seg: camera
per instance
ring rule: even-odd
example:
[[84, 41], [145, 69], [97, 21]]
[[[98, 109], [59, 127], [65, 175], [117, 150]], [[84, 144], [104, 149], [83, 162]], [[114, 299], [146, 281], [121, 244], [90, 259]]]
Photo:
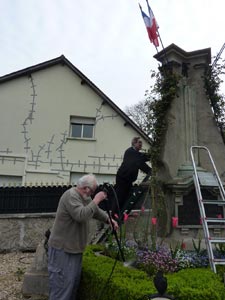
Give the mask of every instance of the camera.
[[108, 183], [102, 183], [104, 184], [100, 184], [97, 188], [93, 196], [93, 197], [98, 193], [101, 191], [105, 192], [107, 195], [108, 200], [113, 194], [113, 189], [114, 189], [112, 185]]

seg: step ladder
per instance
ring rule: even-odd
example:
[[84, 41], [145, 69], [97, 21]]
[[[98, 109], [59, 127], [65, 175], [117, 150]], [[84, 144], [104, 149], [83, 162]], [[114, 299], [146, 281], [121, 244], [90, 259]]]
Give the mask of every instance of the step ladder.
[[[206, 246], [209, 258], [210, 267], [216, 274], [216, 265], [225, 265], [225, 259], [218, 259], [214, 257], [213, 249], [213, 245], [220, 243], [225, 243], [225, 237], [214, 237], [210, 236], [208, 225], [211, 223], [218, 225], [224, 224], [225, 226], [224, 210], [222, 218], [214, 217], [216, 218], [207, 217], [206, 214], [205, 205], [217, 205], [225, 207], [225, 191], [214, 162], [210, 152], [207, 147], [201, 146], [192, 146], [190, 150], [194, 173], [193, 176], [194, 182], [200, 213], [204, 234]], [[195, 157], [199, 156], [200, 152], [205, 152], [209, 159], [213, 173], [206, 171], [197, 166]], [[218, 191], [219, 200], [204, 200], [202, 196], [202, 192], [203, 188], [213, 191], [214, 190]]]
[[[131, 194], [129, 198], [121, 209], [121, 214], [123, 219], [124, 214], [125, 214], [129, 215], [131, 211], [132, 211], [134, 207], [140, 200], [145, 191], [143, 187], [143, 185], [135, 186], [133, 186]], [[141, 183], [141, 184], [146, 183], [147, 183], [151, 175], [152, 174], [149, 174], [145, 176]]]
[[[132, 191], [130, 196], [129, 198], [121, 209], [121, 216], [119, 220], [118, 219], [119, 224], [123, 219], [124, 215], [125, 214], [129, 215], [133, 209], [136, 204], [140, 201], [145, 191], [143, 187], [141, 185], [137, 186], [139, 185], [132, 187]], [[111, 231], [111, 227], [109, 226], [104, 226], [102, 229], [97, 232], [96, 233], [94, 237], [91, 241], [91, 244], [95, 244], [100, 243], [106, 240], [108, 236], [108, 235]], [[142, 183], [146, 183], [149, 180], [150, 174], [147, 174], [142, 181]]]

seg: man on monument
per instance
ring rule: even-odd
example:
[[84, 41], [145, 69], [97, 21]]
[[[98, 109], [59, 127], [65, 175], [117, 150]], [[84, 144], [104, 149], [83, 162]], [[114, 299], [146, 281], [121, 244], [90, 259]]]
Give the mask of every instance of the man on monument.
[[116, 176], [116, 181], [115, 190], [117, 197], [114, 201], [112, 205], [112, 217], [116, 219], [119, 217], [121, 220], [121, 213], [124, 209], [125, 204], [129, 198], [132, 187], [133, 182], [137, 180], [139, 169], [150, 176], [151, 174], [151, 168], [145, 162], [150, 160], [145, 153], [139, 152], [142, 148], [142, 142], [140, 137], [134, 137], [131, 142], [131, 146], [125, 151], [122, 164], [118, 170]]

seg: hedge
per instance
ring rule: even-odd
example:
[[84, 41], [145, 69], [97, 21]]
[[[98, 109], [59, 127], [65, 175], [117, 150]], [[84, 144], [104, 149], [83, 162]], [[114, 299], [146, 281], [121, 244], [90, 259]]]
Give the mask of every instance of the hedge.
[[[154, 294], [157, 292], [154, 286], [152, 278], [149, 278], [145, 272], [129, 267], [125, 267], [122, 263], [111, 258], [101, 255], [96, 255], [96, 251], [101, 251], [101, 245], [92, 245], [87, 247], [83, 257], [83, 263], [80, 287], [78, 293], [78, 300], [138, 300], [143, 299], [145, 295]], [[224, 285], [220, 277], [207, 268], [198, 268], [194, 269], [188, 269], [182, 270], [176, 273], [166, 275], [168, 284], [167, 294], [174, 296], [176, 300], [225, 300], [225, 292]]]

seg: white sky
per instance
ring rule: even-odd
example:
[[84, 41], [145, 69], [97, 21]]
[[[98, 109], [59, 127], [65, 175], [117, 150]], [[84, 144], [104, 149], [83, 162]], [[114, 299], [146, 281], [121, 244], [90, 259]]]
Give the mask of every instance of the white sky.
[[[126, 106], [133, 105], [144, 98], [145, 91], [150, 85], [150, 69], [157, 69], [157, 62], [153, 57], [156, 53], [155, 47], [150, 43], [138, 5], [139, 1], [143, 9], [147, 13], [146, 0], [139, 0], [15, 0], [0, 0], [0, 76], [49, 60], [64, 54], [67, 58], [113, 101], [123, 110]], [[225, 19], [224, 15], [225, 7], [225, 0], [148, 0], [159, 25], [159, 31], [165, 48], [173, 43], [187, 51], [191, 51], [211, 47], [213, 57], [217, 54], [225, 41]], [[225, 50], [222, 56], [225, 57]]]

